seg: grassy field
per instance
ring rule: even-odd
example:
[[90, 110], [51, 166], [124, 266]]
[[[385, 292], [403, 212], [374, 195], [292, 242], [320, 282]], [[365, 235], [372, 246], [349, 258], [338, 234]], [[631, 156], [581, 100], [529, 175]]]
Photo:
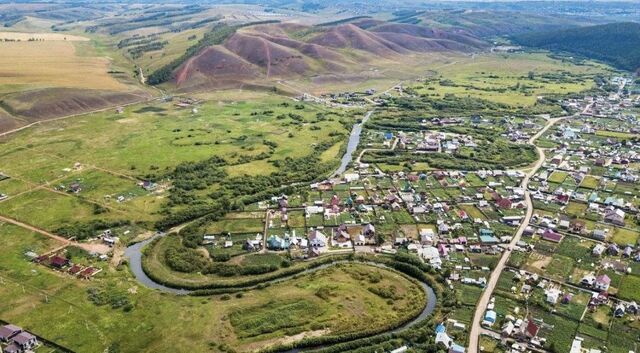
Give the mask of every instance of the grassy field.
[[[158, 213], [166, 201], [166, 193], [152, 194], [141, 189], [135, 182], [145, 179], [146, 175], [167, 173], [183, 162], [196, 162], [215, 156], [224, 157], [227, 164], [224, 168], [229, 177], [248, 175], [268, 175], [278, 170], [273, 161], [304, 157], [312, 154], [318, 144], [334, 141], [347, 131], [341, 120], [351, 121], [351, 117], [333, 114], [320, 107], [307, 104], [294, 107], [282, 98], [267, 94], [250, 94], [251, 101], [242, 100], [242, 93], [238, 92], [227, 100], [206, 101], [198, 106], [198, 113], [192, 113], [191, 109], [179, 109], [170, 102], [147, 105], [142, 104], [128, 107], [122, 115], [111, 111], [92, 114], [48, 123], [14, 134], [0, 142], [0, 162], [4, 173], [14, 178], [13, 185], [2, 192], [19, 192], [45, 185], [51, 188], [78, 182], [83, 189], [77, 194], [59, 195], [43, 190], [22, 195], [1, 204], [0, 213], [34, 223], [48, 229], [55, 228], [71, 219], [79, 221], [92, 219], [91, 210], [92, 204], [101, 204], [113, 211], [107, 216], [113, 218], [121, 217], [133, 221], [153, 221], [158, 219]], [[332, 147], [324, 158], [327, 163], [338, 163], [336, 148]], [[263, 229], [259, 222], [245, 229], [252, 232]], [[32, 219], [28, 219], [32, 208], [42, 210]], [[223, 231], [226, 225], [221, 222], [214, 232]], [[203, 197], [216, 187], [199, 192]], [[115, 202], [120, 195], [125, 201]], [[52, 203], [56, 205], [56, 210], [48, 206]]]
[[[306, 317], [307, 325], [302, 331], [310, 335], [317, 327], [335, 334], [352, 332], [403, 319], [409, 310], [424, 303], [424, 295], [420, 287], [394, 272], [362, 265], [340, 265], [261, 290], [245, 292], [242, 297], [231, 296], [228, 300], [219, 296], [207, 297], [171, 296], [146, 289], [133, 280], [125, 268], [110, 268], [91, 281], [81, 281], [28, 262], [23, 255], [26, 250], [41, 252], [57, 247], [56, 243], [40, 236], [9, 225], [0, 225], [0, 239], [3, 243], [4, 254], [0, 259], [0, 277], [4, 287], [0, 294], [0, 318], [18, 325], [79, 352], [103, 352], [108, 348], [119, 348], [119, 352], [138, 352], [144, 350], [159, 352], [174, 352], [177, 344], [181, 351], [198, 351], [221, 352], [227, 347], [242, 351], [266, 346], [284, 340], [294, 340], [301, 337], [283, 338], [281, 328], [261, 326], [261, 335], [241, 338], [243, 323], [229, 319], [236, 312], [250, 308], [260, 308], [257, 313], [271, 315], [270, 309], [298, 302], [311, 303], [320, 316]], [[127, 311], [107, 305], [95, 305], [87, 294], [88, 289], [97, 289], [111, 296], [123, 298], [134, 306]], [[385, 287], [394, 286], [397, 297], [392, 303], [369, 290], [373, 286]], [[369, 283], [369, 276], [381, 279], [375, 284]], [[246, 317], [256, 319], [257, 314]]]
[[[603, 67], [595, 65], [578, 66], [550, 58], [544, 53], [514, 53], [510, 54], [483, 54], [468, 58], [456, 60], [455, 65], [444, 65], [434, 68], [429, 82], [418, 89], [419, 93], [441, 96], [452, 94], [475, 97], [515, 106], [526, 106], [535, 103], [537, 96], [547, 94], [558, 94], [581, 91], [592, 87], [593, 83], [591, 78], [594, 74], [603, 72]], [[532, 77], [528, 78], [531, 71]]]
[[5, 93], [28, 89], [48, 87], [59, 87], [116, 90], [126, 90], [127, 86], [118, 81], [109, 74], [109, 60], [103, 57], [79, 56], [76, 52], [76, 47], [73, 41], [51, 41], [40, 41], [0, 42], [0, 50], [3, 54], [0, 58], [0, 93]]

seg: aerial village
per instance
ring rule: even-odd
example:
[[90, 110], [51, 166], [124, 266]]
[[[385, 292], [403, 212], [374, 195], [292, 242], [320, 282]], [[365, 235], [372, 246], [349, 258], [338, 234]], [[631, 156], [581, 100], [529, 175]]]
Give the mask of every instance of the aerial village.
[[[350, 169], [336, 177], [314, 183], [298, 194], [276, 196], [229, 215], [202, 234], [202, 243], [212, 255], [224, 258], [256, 252], [284, 254], [293, 261], [340, 253], [412, 253], [436, 270], [447, 274], [447, 285], [459, 292], [459, 306], [451, 309], [446, 320], [436, 327], [436, 343], [451, 353], [464, 353], [474, 308], [502, 254], [508, 252], [508, 261], [482, 317], [483, 343], [486, 347], [509, 346], [507, 350], [485, 350], [493, 352], [543, 351], [546, 340], [566, 340], [564, 332], [572, 332], [572, 353], [598, 353], [598, 338], [612, 331], [624, 335], [627, 325], [636, 323], [640, 310], [640, 251], [638, 244], [640, 219], [640, 146], [637, 141], [640, 123], [630, 109], [639, 102], [613, 92], [609, 97], [570, 99], [562, 104], [576, 116], [558, 122], [538, 138], [537, 144], [546, 150], [545, 159], [530, 179], [520, 168], [467, 171], [446, 169], [418, 171], [384, 170], [376, 163], [366, 163], [364, 156], [371, 152], [388, 152], [406, 155], [427, 155], [431, 153], [453, 153], [461, 149], [474, 153], [480, 146], [472, 135], [443, 131], [443, 127], [471, 124], [475, 126], [490, 125], [496, 122], [479, 116], [422, 120], [420, 131], [366, 129]], [[109, 260], [105, 253], [79, 257], [67, 248], [46, 254], [25, 253], [28, 260], [82, 280], [89, 280], [101, 271], [100, 261]], [[504, 117], [500, 121], [505, 127], [501, 135], [515, 142], [527, 143], [545, 125], [545, 117], [526, 118]], [[167, 186], [148, 181], [133, 181], [120, 193], [105, 196], [106, 201], [120, 203], [140, 197], [161, 194]], [[38, 342], [29, 333], [9, 325], [2, 328], [0, 338], [5, 343], [4, 352], [25, 352]], [[120, 236], [128, 236], [133, 227], [125, 225], [119, 229], [102, 230], [88, 239], [110, 248], [116, 246]], [[82, 194], [86, 185], [81, 179], [55, 186], [55, 191]], [[533, 198], [533, 214], [527, 218], [527, 193]], [[520, 224], [529, 219], [521, 235], [517, 234]], [[0, 193], [0, 200], [11, 196]]]

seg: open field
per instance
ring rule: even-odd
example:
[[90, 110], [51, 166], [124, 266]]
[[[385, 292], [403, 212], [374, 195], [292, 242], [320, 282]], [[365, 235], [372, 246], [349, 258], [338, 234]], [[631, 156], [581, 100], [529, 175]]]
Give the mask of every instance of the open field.
[[0, 93], [14, 92], [19, 90], [48, 87], [57, 87], [114, 90], [119, 91], [126, 90], [127, 86], [118, 81], [108, 74], [109, 66], [109, 59], [97, 57], [78, 56], [73, 41], [38, 41], [34, 42], [22, 41], [19, 42], [0, 42], [0, 50], [3, 54], [0, 58]]
[[605, 72], [605, 67], [596, 64], [579, 66], [549, 58], [545, 53], [525, 53], [491, 54], [479, 55], [457, 61], [455, 65], [451, 65], [434, 68], [426, 83], [417, 87], [419, 93], [443, 97], [446, 93], [485, 99], [514, 106], [528, 106], [536, 102], [537, 96], [548, 94], [559, 94], [583, 91], [593, 86], [592, 78], [594, 74]]
[[68, 34], [58, 33], [51, 33], [37, 32], [33, 33], [29, 32], [14, 32], [0, 31], [0, 39], [11, 41], [13, 40], [20, 41], [84, 41], [88, 41], [90, 38]]
[[[73, 199], [82, 198], [81, 204], [89, 206], [88, 212], [79, 212], [73, 218], [74, 222], [93, 219], [90, 210], [93, 204], [100, 204], [110, 209], [109, 218], [123, 218], [132, 221], [153, 221], [159, 218], [158, 213], [166, 203], [167, 191], [152, 195], [135, 184], [151, 175], [161, 179], [182, 163], [203, 161], [213, 156], [224, 157], [224, 178], [251, 176], [267, 176], [284, 168], [277, 161], [298, 159], [313, 155], [319, 145], [325, 144], [333, 157], [320, 160], [325, 165], [335, 165], [338, 161], [336, 147], [342, 145], [338, 141], [346, 132], [346, 125], [351, 121], [353, 112], [327, 111], [320, 106], [309, 104], [292, 104], [287, 99], [272, 95], [250, 93], [251, 101], [245, 101], [240, 91], [227, 100], [209, 101], [195, 105], [197, 113], [188, 108], [178, 108], [171, 102], [135, 105], [126, 108], [121, 115], [112, 110], [47, 123], [7, 136], [1, 143], [0, 161], [4, 174], [31, 185], [14, 190], [19, 192], [45, 184], [51, 189], [78, 183], [82, 190], [76, 194], [68, 192], [66, 196], [48, 193], [43, 190], [3, 202], [1, 213], [25, 220], [28, 205], [42, 203], [49, 199], [64, 202], [55, 212], [72, 212]], [[51, 217], [39, 214], [48, 221], [35, 224], [51, 230], [67, 222], [66, 217]], [[197, 197], [204, 197], [216, 187], [212, 185], [208, 188], [193, 190]], [[253, 232], [262, 226], [247, 229]]]
[[[288, 312], [271, 309], [285, 306], [289, 303], [309, 303], [319, 315], [303, 315], [305, 326], [295, 330], [306, 335], [322, 329], [335, 334], [357, 331], [402, 319], [416, 305], [423, 306], [424, 295], [420, 287], [394, 272], [362, 265], [340, 265], [261, 290], [244, 292], [242, 296], [220, 297], [197, 297], [164, 295], [139, 286], [130, 276], [125, 268], [107, 270], [91, 281], [81, 281], [26, 261], [23, 254], [27, 249], [39, 252], [56, 247], [54, 243], [37, 235], [9, 225], [0, 225], [0, 237], [5, 247], [4, 255], [0, 259], [0, 277], [4, 287], [0, 294], [0, 317], [79, 352], [102, 352], [109, 348], [118, 347], [120, 352], [135, 352], [146, 350], [157, 352], [174, 352], [176, 343], [182, 351], [201, 351], [204, 344], [212, 352], [221, 352], [229, 346], [238, 351], [244, 351], [291, 339], [283, 336], [282, 325], [268, 324], [250, 327], [261, 330], [258, 335], [246, 336], [243, 326], [250, 321], [257, 322], [266, 317], [284, 317]], [[101, 290], [115, 297], [122, 298], [133, 305], [126, 311], [108, 304], [98, 306], [92, 302], [86, 291], [91, 288]], [[367, 287], [396, 287], [394, 304], [367, 289]], [[234, 319], [234, 314], [249, 308], [258, 308], [250, 316]], [[368, 282], [369, 274], [382, 279], [373, 285]]]

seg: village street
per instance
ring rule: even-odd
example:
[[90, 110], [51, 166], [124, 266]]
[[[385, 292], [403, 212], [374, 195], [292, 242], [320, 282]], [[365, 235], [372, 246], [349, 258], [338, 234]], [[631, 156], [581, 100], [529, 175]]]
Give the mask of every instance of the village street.
[[[470, 333], [468, 349], [468, 353], [477, 353], [480, 334], [482, 333], [481, 322], [485, 311], [489, 303], [499, 278], [504, 269], [513, 248], [520, 240], [525, 228], [529, 225], [534, 209], [530, 192], [528, 186], [530, 179], [544, 163], [546, 157], [544, 149], [536, 146], [539, 156], [537, 162], [530, 168], [521, 182], [521, 186], [525, 191], [525, 199], [527, 208], [525, 216], [516, 233], [501, 257], [491, 275], [477, 304], [473, 318]], [[541, 137], [545, 132], [557, 123], [565, 119], [579, 116], [579, 113], [572, 116], [555, 118], [548, 119], [544, 127], [529, 139], [528, 143], [533, 145], [537, 139]], [[583, 112], [589, 109], [591, 105], [587, 105]]]

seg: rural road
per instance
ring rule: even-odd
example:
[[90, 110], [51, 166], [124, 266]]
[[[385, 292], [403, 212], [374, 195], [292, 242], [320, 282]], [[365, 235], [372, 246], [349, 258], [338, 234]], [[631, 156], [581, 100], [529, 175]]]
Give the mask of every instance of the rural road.
[[[528, 225], [533, 214], [533, 204], [528, 187], [530, 179], [538, 170], [544, 162], [546, 157], [544, 150], [536, 146], [539, 156], [538, 160], [526, 174], [521, 183], [521, 187], [525, 190], [525, 200], [527, 207], [526, 214], [516, 233], [494, 269], [484, 290], [477, 304], [471, 327], [468, 349], [468, 353], [477, 353], [480, 334], [482, 333], [481, 321], [500, 276], [504, 269], [512, 249], [520, 239], [525, 229]], [[546, 125], [539, 131], [529, 139], [528, 143], [533, 145], [535, 141], [554, 125], [567, 117], [547, 119]]]
[[55, 234], [49, 232], [40, 228], [27, 224], [11, 218], [0, 216], [0, 222], [8, 223], [22, 228], [45, 236], [60, 242], [62, 243], [61, 249], [67, 246], [72, 245], [83, 249], [87, 251], [92, 252], [103, 254], [107, 253], [110, 249], [107, 245], [99, 244], [79, 243]]

